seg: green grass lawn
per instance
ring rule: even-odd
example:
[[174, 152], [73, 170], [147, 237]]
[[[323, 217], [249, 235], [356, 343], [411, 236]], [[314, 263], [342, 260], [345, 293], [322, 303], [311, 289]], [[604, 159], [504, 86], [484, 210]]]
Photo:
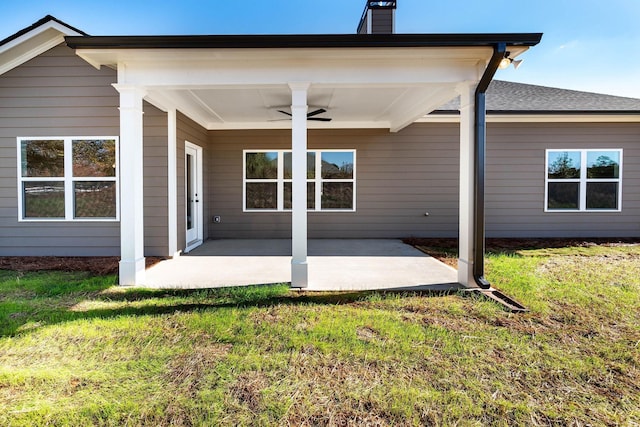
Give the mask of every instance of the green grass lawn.
[[494, 285], [532, 310], [525, 314], [510, 314], [494, 303], [465, 294], [298, 294], [280, 286], [191, 291], [123, 289], [114, 287], [115, 276], [92, 277], [81, 273], [0, 271], [0, 426], [170, 425], [472, 425], [637, 426], [640, 422], [640, 246], [596, 246], [572, 249], [544, 249], [489, 255], [486, 274]]

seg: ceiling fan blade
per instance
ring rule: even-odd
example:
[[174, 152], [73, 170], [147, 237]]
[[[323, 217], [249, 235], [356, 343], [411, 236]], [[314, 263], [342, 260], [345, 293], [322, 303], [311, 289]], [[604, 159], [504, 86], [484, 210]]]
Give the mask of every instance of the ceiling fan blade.
[[307, 116], [308, 117], [312, 117], [323, 113], [327, 111], [327, 110], [323, 108], [320, 108], [316, 110], [308, 113]]
[[308, 120], [310, 121], [314, 121], [329, 122], [333, 120], [330, 118], [325, 118], [309, 117]]
[[286, 111], [282, 110], [276, 110], [279, 112], [288, 116], [292, 116], [292, 114]]

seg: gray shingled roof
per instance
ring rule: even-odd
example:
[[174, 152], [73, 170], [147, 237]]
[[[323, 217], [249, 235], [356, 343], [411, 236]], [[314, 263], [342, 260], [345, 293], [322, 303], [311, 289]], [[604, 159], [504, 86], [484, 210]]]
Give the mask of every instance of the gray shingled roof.
[[[546, 113], [566, 114], [573, 113], [601, 113], [640, 114], [640, 99], [569, 90], [497, 80], [493, 80], [489, 86], [486, 99], [488, 114], [502, 113], [506, 114], [521, 113], [537, 114]], [[435, 113], [449, 113], [459, 111], [459, 97], [439, 108]]]

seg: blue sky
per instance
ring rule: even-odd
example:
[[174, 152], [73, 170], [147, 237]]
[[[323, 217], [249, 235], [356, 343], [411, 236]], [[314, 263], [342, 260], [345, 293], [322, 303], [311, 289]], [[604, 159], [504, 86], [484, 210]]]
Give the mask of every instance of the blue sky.
[[[640, 0], [398, 0], [397, 33], [544, 32], [542, 43], [522, 56], [525, 61], [519, 69], [499, 71], [497, 79], [640, 98]], [[141, 0], [0, 0], [0, 40], [50, 14], [92, 35], [193, 34], [293, 34], [316, 33], [354, 33], [366, 0], [224, 0], [183, 0], [170, 2]]]

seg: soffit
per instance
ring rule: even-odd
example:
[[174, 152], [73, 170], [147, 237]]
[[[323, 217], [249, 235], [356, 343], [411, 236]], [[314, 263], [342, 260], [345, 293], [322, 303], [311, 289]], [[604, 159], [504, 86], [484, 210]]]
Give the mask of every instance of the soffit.
[[[291, 121], [280, 110], [288, 112], [291, 101], [290, 83], [302, 82], [309, 83], [308, 103], [311, 111], [323, 107], [327, 112], [317, 116], [331, 118], [330, 122], [308, 121], [309, 128], [388, 128], [396, 132], [457, 96], [461, 87], [477, 84], [494, 50], [489, 46], [467, 47], [334, 48], [250, 49], [79, 49], [76, 53], [95, 66], [115, 66], [118, 70], [118, 84], [138, 86], [146, 91], [148, 101], [163, 109], [177, 109], [208, 129], [246, 129], [291, 128]], [[528, 47], [511, 47], [513, 57]]]

